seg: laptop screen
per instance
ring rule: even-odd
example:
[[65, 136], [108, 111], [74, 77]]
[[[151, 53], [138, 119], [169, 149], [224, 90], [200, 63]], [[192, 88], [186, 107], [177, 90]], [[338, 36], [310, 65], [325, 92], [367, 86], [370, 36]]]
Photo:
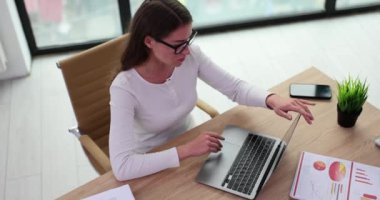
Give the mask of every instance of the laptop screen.
[[285, 143], [287, 146], [290, 141], [290, 139], [291, 139], [295, 129], [297, 125], [301, 115], [298, 113], [296, 117], [287, 131], [284, 136], [282, 140], [284, 143], [285, 141]]

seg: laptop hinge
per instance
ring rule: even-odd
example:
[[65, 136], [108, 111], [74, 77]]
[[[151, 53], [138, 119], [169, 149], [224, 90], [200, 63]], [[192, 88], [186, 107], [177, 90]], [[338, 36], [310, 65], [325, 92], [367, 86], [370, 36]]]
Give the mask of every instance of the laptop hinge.
[[72, 134], [78, 138], [82, 135], [81, 134], [78, 128], [79, 127], [71, 127], [73, 128], [69, 128], [68, 131], [68, 132]]

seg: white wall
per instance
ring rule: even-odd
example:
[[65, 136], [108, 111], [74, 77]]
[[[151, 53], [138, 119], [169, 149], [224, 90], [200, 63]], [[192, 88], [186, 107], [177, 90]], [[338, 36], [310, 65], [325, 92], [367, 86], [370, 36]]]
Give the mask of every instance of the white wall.
[[24, 76], [30, 73], [31, 60], [31, 56], [18, 14], [16, 6], [14, 0], [0, 0], [0, 40], [4, 49], [4, 53], [7, 59], [7, 68], [5, 72], [0, 72], [0, 80], [7, 79]]

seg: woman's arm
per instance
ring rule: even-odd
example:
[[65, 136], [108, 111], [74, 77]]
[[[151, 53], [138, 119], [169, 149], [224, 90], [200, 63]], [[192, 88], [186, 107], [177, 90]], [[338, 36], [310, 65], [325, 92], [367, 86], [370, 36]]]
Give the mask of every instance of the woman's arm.
[[121, 181], [140, 177], [155, 173], [165, 169], [179, 166], [179, 160], [176, 148], [173, 148], [155, 153], [148, 153], [144, 154], [135, 151], [142, 145], [134, 134], [133, 124], [134, 122], [134, 108], [136, 104], [136, 101], [133, 96], [122, 88], [117, 86], [111, 86], [110, 90], [111, 98], [110, 104], [111, 108], [111, 119], [109, 143], [109, 151], [112, 169], [116, 178]]
[[217, 65], [210, 59], [202, 53], [198, 46], [193, 49], [194, 56], [199, 65], [199, 77], [207, 83], [227, 96], [233, 101], [243, 105], [252, 106], [256, 106], [273, 109], [276, 114], [287, 119], [291, 119], [291, 115], [287, 111], [294, 111], [302, 114], [306, 121], [310, 124], [314, 118], [308, 107], [310, 105], [316, 105], [313, 103], [305, 100], [286, 98], [280, 96], [269, 92], [248, 83], [233, 76], [225, 71]]
[[200, 79], [201, 79], [214, 88], [219, 91], [233, 101], [239, 104], [243, 105], [261, 107], [267, 108], [266, 97], [271, 93], [267, 91], [246, 82], [230, 74], [217, 65], [202, 52], [198, 46], [194, 46], [191, 52], [198, 66], [198, 75]]

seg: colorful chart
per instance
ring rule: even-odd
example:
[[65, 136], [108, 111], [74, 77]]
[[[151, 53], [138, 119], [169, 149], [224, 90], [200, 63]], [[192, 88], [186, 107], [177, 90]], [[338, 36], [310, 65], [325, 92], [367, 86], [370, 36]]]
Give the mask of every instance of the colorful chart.
[[315, 163], [314, 161], [313, 167], [317, 170], [322, 171], [326, 168], [326, 164], [322, 161], [316, 161]]
[[377, 196], [368, 194], [363, 194], [360, 200], [377, 200]]
[[368, 165], [352, 161], [326, 156], [306, 152], [302, 152], [298, 165], [297, 172], [294, 179], [292, 189], [289, 195], [294, 199], [321, 200], [380, 200], [380, 167]]
[[365, 170], [357, 168], [355, 174], [355, 181], [359, 183], [365, 184], [372, 185], [371, 179], [368, 175]]
[[329, 168], [329, 175], [331, 179], [331, 180], [339, 182], [345, 177], [346, 173], [346, 168], [344, 164], [345, 163], [335, 161], [335, 162], [332, 163]]

